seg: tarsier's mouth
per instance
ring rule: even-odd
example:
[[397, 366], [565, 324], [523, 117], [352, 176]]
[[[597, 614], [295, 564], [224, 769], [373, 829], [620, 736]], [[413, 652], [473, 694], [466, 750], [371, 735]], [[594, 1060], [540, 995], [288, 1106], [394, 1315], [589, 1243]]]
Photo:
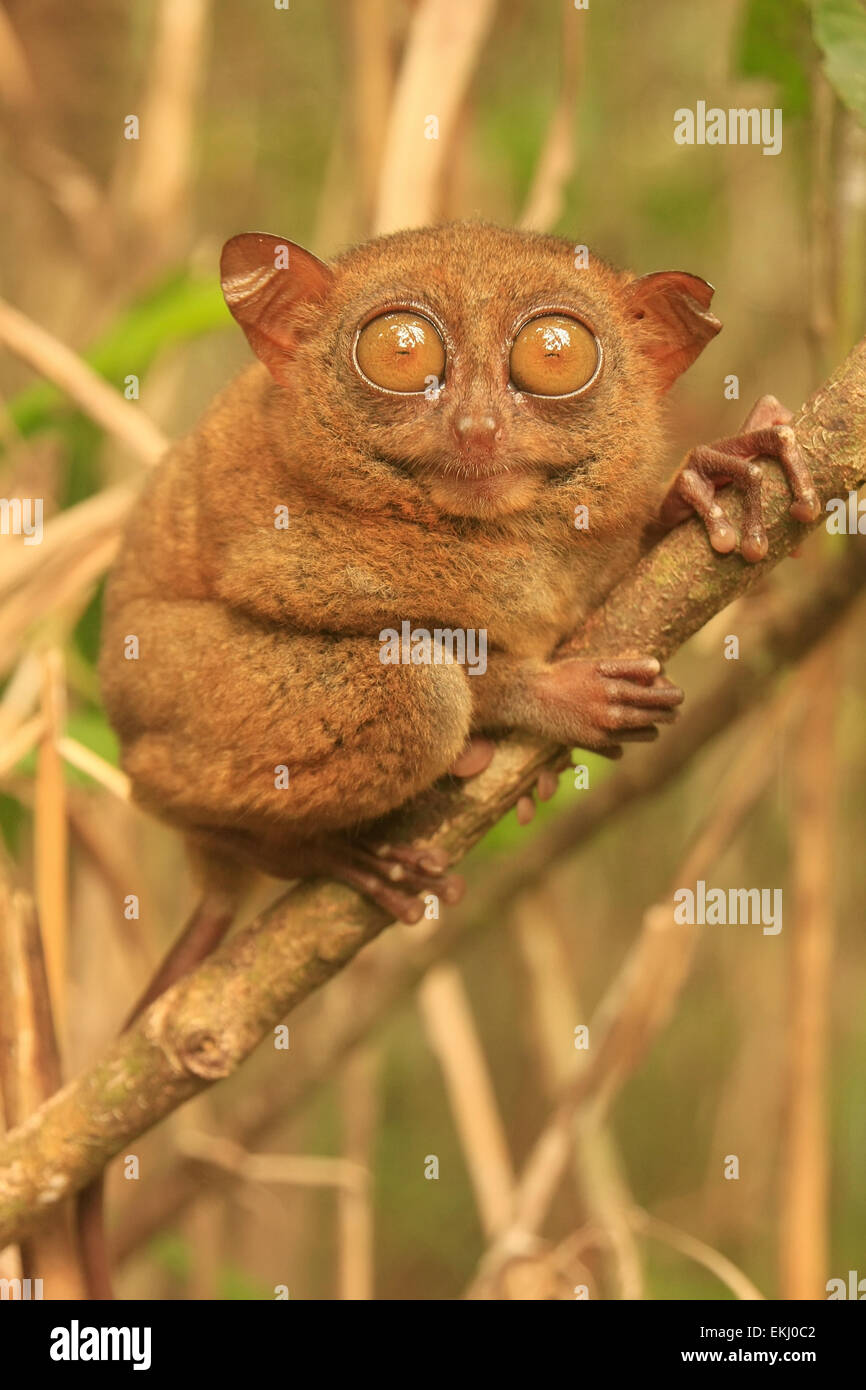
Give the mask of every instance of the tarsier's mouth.
[[476, 454], [455, 451], [454, 453], [409, 460], [405, 457], [399, 458], [381, 455], [379, 461], [393, 471], [422, 484], [438, 481], [471, 483], [490, 479], [518, 477], [537, 468], [531, 461], [501, 456], [492, 458], [489, 452]]
[[426, 475], [426, 483], [434, 502], [444, 510], [463, 515], [478, 515], [513, 512], [528, 504], [536, 494], [541, 477], [540, 471], [490, 465], [484, 469], [441, 472]]

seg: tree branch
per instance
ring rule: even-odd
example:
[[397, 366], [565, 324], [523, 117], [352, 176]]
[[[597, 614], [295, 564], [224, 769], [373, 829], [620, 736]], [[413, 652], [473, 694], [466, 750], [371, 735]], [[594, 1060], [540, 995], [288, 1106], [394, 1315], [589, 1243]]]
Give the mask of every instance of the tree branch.
[[[35, 1216], [88, 1182], [126, 1144], [207, 1085], [231, 1073], [289, 1011], [336, 973], [388, 924], [384, 913], [341, 884], [309, 881], [292, 890], [225, 945], [198, 970], [169, 990], [90, 1068], [54, 1096], [0, 1143], [0, 1246], [21, 1236]], [[778, 468], [770, 467], [765, 481], [765, 508], [770, 546], [768, 558], [758, 566], [712, 553], [697, 522], [686, 523], [663, 540], [593, 614], [573, 648], [588, 655], [653, 654], [664, 659], [733, 598], [753, 587], [764, 573], [799, 544], [806, 529], [788, 517], [789, 493]], [[559, 754], [550, 744], [513, 736], [503, 741], [489, 769], [463, 787], [444, 782], [384, 822], [385, 835], [443, 845], [459, 858], [531, 787], [540, 768]], [[802, 410], [793, 425], [823, 502], [858, 487], [866, 474], [866, 340]]]

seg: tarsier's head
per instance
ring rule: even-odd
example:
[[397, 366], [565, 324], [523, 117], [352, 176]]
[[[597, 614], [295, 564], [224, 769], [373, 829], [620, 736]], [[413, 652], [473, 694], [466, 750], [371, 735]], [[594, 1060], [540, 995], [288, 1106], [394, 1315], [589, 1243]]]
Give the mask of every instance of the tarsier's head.
[[452, 515], [492, 517], [526, 510], [547, 490], [585, 481], [587, 499], [657, 453], [658, 400], [721, 327], [709, 310], [712, 288], [686, 272], [664, 272], [637, 277], [615, 270], [567, 240], [475, 223], [454, 223], [375, 239], [326, 265], [303, 249], [276, 237], [251, 232], [230, 239], [222, 254], [222, 284], [227, 303], [259, 358], [287, 393], [287, 409], [316, 419], [322, 436], [365, 472], [384, 469], [422, 492], [437, 509]]

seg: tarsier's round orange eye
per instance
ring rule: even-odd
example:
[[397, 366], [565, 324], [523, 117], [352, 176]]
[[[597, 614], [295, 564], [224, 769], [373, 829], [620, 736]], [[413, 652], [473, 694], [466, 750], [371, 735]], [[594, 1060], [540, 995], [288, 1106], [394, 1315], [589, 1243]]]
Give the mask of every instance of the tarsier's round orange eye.
[[511, 380], [518, 389], [535, 395], [554, 396], [571, 394], [587, 384], [595, 374], [599, 363], [599, 345], [593, 333], [579, 320], [563, 315], [547, 315], [529, 321], [520, 331], [513, 342], [510, 361]]
[[439, 333], [429, 320], [412, 311], [395, 311], [380, 316], [367, 323], [358, 336], [355, 350], [357, 363], [364, 376], [374, 384], [392, 391], [409, 393], [425, 391], [431, 377], [441, 380], [445, 364], [445, 349]]

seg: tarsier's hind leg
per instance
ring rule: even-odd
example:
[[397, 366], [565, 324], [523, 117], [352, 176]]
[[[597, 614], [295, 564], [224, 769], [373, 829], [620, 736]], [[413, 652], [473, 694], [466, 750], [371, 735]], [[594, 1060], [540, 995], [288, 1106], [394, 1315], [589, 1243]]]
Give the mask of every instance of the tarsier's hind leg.
[[452, 858], [442, 849], [430, 845], [392, 844], [380, 839], [374, 826], [320, 837], [315, 842], [300, 842], [280, 837], [276, 829], [270, 837], [250, 836], [234, 827], [203, 830], [192, 838], [202, 854], [212, 854], [216, 861], [231, 856], [240, 863], [253, 863], [264, 872], [280, 878], [332, 878], [347, 884], [376, 902], [391, 918], [411, 925], [423, 917], [431, 894], [442, 904], [455, 904], [463, 895], [464, 883], [461, 877], [448, 873]]
[[197, 837], [203, 849], [212, 848], [215, 868], [226, 855], [280, 877], [338, 876], [367, 893], [397, 918], [416, 921], [429, 891], [451, 902], [460, 886], [445, 879], [442, 852], [404, 847], [391, 854], [364, 838], [364, 828], [425, 789], [450, 768], [468, 739], [472, 709], [471, 685], [460, 665], [382, 665], [376, 637], [338, 638], [265, 629], [212, 604], [127, 605], [122, 616], [122, 630], [140, 634], [140, 661], [125, 665], [107, 642], [102, 671], [110, 695], [114, 684], [123, 713], [124, 761], [139, 800]]

